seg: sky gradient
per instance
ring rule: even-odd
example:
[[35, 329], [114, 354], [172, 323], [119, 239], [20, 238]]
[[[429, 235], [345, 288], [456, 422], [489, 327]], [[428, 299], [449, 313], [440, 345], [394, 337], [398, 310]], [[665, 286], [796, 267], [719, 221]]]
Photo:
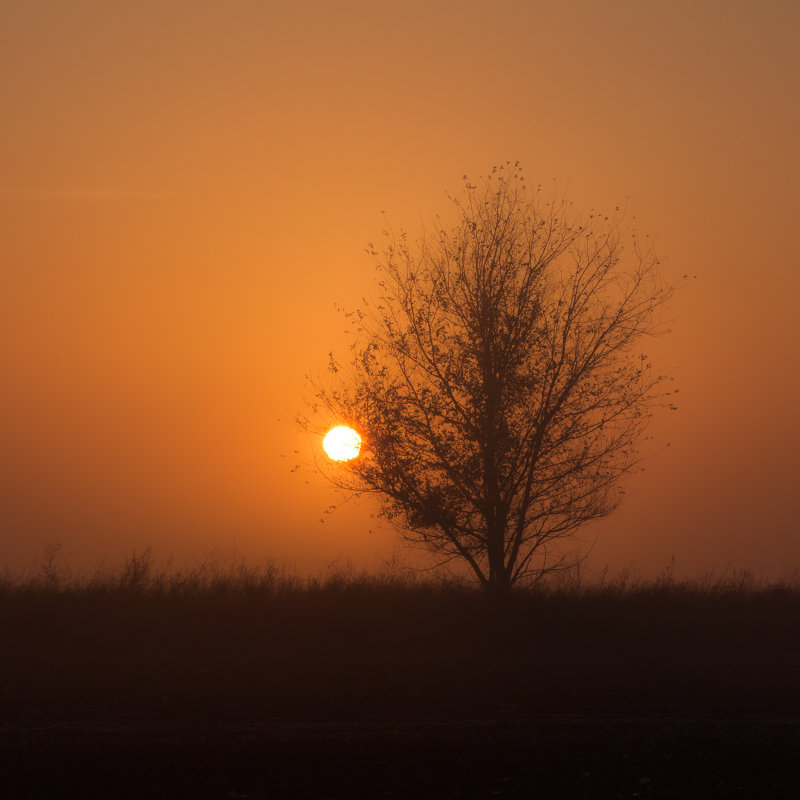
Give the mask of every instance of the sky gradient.
[[657, 574], [674, 554], [679, 574], [748, 567], [759, 577], [779, 578], [800, 566], [800, 425], [797, 420], [800, 268], [796, 244], [800, 161], [800, 6], [792, 2], [495, 2], [296, 2], [31, 2], [0, 5], [0, 564], [30, 564], [46, 542], [60, 541], [71, 563], [91, 566], [152, 544], [157, 558], [193, 558], [216, 548], [316, 569], [337, 558], [370, 566], [389, 556], [397, 543], [392, 528], [376, 526], [367, 502], [322, 515], [336, 497], [319, 477], [293, 465], [314, 463], [322, 443], [299, 432], [293, 418], [303, 409], [304, 375], [324, 373], [329, 350], [345, 355], [347, 340], [334, 303], [353, 308], [372, 290], [374, 269], [364, 249], [388, 219], [411, 231], [447, 206], [446, 191], [506, 160], [519, 160], [532, 184], [557, 180], [579, 207], [610, 208], [623, 202], [656, 240], [666, 277], [697, 276], [672, 302], [673, 334], [649, 350], [653, 362], [676, 377], [679, 411], [659, 414], [648, 470], [628, 483], [624, 506], [583, 535], [594, 546], [589, 565]]

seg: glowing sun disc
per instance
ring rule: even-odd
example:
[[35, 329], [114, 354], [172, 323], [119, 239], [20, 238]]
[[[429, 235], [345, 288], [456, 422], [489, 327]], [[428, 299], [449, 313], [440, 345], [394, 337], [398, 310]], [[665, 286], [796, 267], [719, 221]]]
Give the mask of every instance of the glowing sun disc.
[[361, 447], [361, 436], [353, 429], [347, 426], [337, 426], [330, 430], [326, 435], [323, 441], [323, 447], [327, 455], [334, 461], [347, 461], [356, 458], [359, 454]]

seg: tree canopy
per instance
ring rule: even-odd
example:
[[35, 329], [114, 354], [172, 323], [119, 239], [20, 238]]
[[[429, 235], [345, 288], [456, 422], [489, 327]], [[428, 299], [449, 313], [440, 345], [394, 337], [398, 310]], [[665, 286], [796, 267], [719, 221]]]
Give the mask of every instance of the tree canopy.
[[364, 441], [359, 457], [336, 468], [336, 483], [352, 492], [374, 492], [380, 499], [380, 514], [396, 523], [404, 538], [446, 560], [465, 561], [485, 588], [501, 592], [569, 562], [564, 548], [555, 546], [586, 523], [608, 515], [620, 501], [622, 479], [641, 463], [637, 448], [655, 406], [671, 404], [664, 376], [655, 372], [642, 348], [646, 338], [664, 331], [659, 311], [675, 290], [660, 280], [656, 255], [617, 208], [612, 214], [580, 213], [564, 195], [529, 188], [518, 165], [508, 163], [474, 185], [465, 177], [462, 193], [451, 197], [453, 218], [448, 224], [437, 217], [432, 227], [412, 241], [408, 234], [385, 231], [383, 245], [368, 248], [378, 267], [380, 297], [352, 313], [355, 326], [351, 363], [342, 366], [331, 357], [331, 377], [312, 388], [318, 411], [359, 431]]

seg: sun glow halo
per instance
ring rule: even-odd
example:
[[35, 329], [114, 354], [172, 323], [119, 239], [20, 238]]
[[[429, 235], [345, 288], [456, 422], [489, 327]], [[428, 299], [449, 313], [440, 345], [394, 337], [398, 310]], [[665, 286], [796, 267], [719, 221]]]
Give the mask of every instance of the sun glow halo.
[[327, 455], [334, 461], [348, 461], [356, 458], [359, 454], [361, 447], [361, 436], [353, 429], [347, 426], [337, 426], [330, 430], [326, 435], [323, 441], [323, 447]]

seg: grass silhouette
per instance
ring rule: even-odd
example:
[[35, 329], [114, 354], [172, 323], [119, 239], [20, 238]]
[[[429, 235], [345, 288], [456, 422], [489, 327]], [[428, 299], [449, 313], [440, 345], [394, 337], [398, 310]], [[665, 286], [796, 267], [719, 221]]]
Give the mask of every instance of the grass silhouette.
[[[223, 796], [234, 791], [254, 797], [393, 796], [527, 796], [533, 780], [549, 796], [735, 796], [766, 789], [777, 797], [795, 783], [800, 709], [800, 586], [796, 580], [759, 584], [748, 571], [679, 581], [670, 568], [654, 581], [605, 574], [589, 582], [576, 570], [519, 592], [500, 610], [478, 592], [403, 569], [368, 574], [346, 565], [303, 578], [275, 565], [211, 558], [189, 569], [156, 564], [147, 549], [89, 575], [75, 574], [48, 556], [33, 571], [0, 579], [0, 628], [3, 724], [0, 749], [14, 769], [4, 779], [28, 796], [57, 796], [63, 780], [78, 782], [87, 795], [144, 796]], [[85, 764], [92, 752], [107, 765], [89, 781]], [[39, 765], [44, 757], [58, 769], [43, 774]], [[134, 760], [144, 765], [119, 782]]]

